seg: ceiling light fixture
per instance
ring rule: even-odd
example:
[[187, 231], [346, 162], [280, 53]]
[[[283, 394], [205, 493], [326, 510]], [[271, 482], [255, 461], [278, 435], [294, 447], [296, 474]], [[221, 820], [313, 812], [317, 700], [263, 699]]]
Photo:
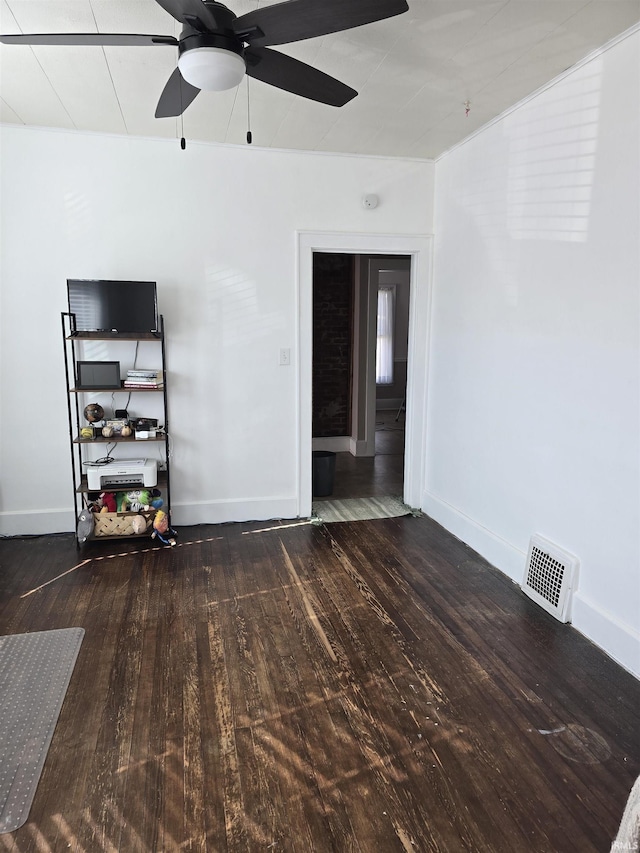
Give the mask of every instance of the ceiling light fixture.
[[178, 66], [183, 78], [190, 84], [200, 90], [219, 91], [233, 88], [239, 84], [244, 77], [246, 69], [244, 60], [240, 55], [224, 48], [210, 47], [200, 47], [186, 50], [179, 57]]

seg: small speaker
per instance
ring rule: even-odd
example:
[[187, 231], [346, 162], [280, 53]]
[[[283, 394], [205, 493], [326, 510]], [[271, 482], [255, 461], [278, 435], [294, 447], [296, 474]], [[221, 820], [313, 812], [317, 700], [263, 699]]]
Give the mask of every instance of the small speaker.
[[121, 419], [128, 420], [128, 413], [126, 409], [116, 409], [115, 412], [115, 418], [117, 419]]

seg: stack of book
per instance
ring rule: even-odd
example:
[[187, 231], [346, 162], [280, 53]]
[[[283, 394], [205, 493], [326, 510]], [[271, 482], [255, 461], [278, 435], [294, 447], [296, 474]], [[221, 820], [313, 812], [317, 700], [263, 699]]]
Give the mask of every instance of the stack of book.
[[132, 369], [127, 371], [127, 376], [123, 384], [125, 388], [134, 389], [159, 389], [163, 387], [163, 379], [161, 370], [154, 370]]

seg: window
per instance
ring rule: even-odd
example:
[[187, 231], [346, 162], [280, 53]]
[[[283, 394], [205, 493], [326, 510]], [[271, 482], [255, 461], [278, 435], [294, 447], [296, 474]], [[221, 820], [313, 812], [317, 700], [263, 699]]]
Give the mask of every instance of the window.
[[376, 385], [388, 385], [393, 384], [394, 346], [394, 308], [395, 286], [384, 286], [378, 288], [377, 314], [376, 370]]

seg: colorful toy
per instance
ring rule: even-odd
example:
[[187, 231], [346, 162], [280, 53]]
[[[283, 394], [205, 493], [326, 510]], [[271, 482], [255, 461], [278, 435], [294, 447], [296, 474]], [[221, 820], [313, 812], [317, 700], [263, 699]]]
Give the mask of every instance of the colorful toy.
[[148, 510], [151, 503], [151, 496], [148, 490], [144, 489], [137, 489], [125, 493], [126, 500], [130, 511], [138, 512], [142, 510]]
[[150, 506], [155, 509], [159, 509], [163, 506], [164, 502], [161, 497], [161, 493], [159, 489], [155, 488], [150, 490]]
[[116, 507], [117, 507], [115, 494], [111, 492], [102, 492], [100, 496], [99, 500], [101, 504], [101, 512], [116, 512]]
[[159, 509], [156, 513], [153, 523], [153, 527], [152, 538], [158, 538], [163, 545], [168, 546], [174, 546], [177, 544], [175, 538], [177, 535], [176, 531], [171, 528], [169, 524], [168, 516], [163, 510]]

